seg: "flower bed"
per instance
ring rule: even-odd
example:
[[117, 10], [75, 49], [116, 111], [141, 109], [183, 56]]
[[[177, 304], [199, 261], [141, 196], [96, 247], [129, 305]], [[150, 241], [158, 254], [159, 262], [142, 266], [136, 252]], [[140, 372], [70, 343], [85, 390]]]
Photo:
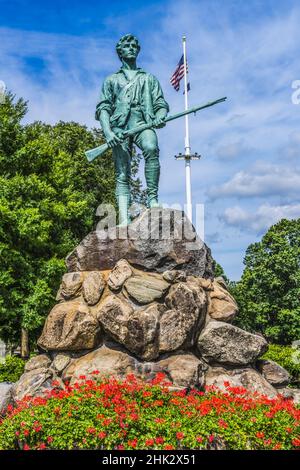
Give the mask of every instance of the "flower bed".
[[194, 390], [175, 392], [169, 390], [163, 376], [159, 373], [150, 384], [138, 381], [131, 375], [124, 381], [109, 379], [97, 380], [98, 371], [94, 371], [94, 379], [86, 379], [83, 375], [73, 387], [67, 385], [66, 390], [58, 390], [56, 382], [46, 398], [35, 398], [27, 397], [19, 403], [16, 408], [9, 406], [7, 413], [0, 426], [0, 449], [120, 449], [269, 449], [300, 449], [300, 407], [294, 405], [292, 401], [279, 396], [275, 400], [256, 394], [251, 394], [244, 389], [226, 385], [227, 391], [223, 392], [210, 387], [205, 393]]

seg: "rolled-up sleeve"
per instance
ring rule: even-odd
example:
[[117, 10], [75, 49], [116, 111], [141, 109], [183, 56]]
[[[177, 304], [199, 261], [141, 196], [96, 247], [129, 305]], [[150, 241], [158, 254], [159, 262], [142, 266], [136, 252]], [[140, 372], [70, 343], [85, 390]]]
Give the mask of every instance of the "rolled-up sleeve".
[[100, 119], [100, 114], [102, 110], [106, 110], [111, 116], [113, 112], [113, 99], [111, 87], [111, 83], [109, 79], [106, 79], [103, 84], [101, 91], [99, 100], [96, 106], [95, 119], [98, 120]]
[[169, 112], [169, 106], [164, 97], [162, 89], [159, 82], [156, 77], [152, 76], [152, 89], [153, 105], [153, 109], [155, 113], [159, 110], [159, 109], [164, 108]]

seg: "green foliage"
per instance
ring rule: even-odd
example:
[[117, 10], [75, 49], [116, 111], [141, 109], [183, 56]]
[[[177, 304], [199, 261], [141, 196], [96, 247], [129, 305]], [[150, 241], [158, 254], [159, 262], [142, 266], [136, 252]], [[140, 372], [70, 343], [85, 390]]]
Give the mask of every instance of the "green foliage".
[[289, 346], [283, 346], [279, 345], [271, 344], [267, 352], [262, 357], [262, 359], [269, 359], [274, 361], [280, 365], [288, 371], [292, 377], [293, 382], [300, 382], [300, 353], [299, 349], [293, 348]]
[[24, 399], [15, 410], [9, 406], [7, 415], [0, 426], [0, 449], [22, 449], [26, 450], [61, 449], [189, 449], [210, 449], [219, 448], [236, 450], [255, 449], [279, 449], [288, 450], [300, 447], [299, 430], [299, 407], [281, 397], [271, 400], [259, 395], [252, 395], [244, 389], [227, 385], [226, 393], [213, 389], [202, 392], [192, 391], [188, 394], [184, 391], [170, 392], [165, 384], [160, 384], [156, 378], [151, 385], [139, 382], [130, 375], [125, 382], [120, 382], [113, 379], [99, 381], [87, 379], [83, 376], [80, 382], [64, 390], [51, 390], [48, 398]]
[[[12, 94], [7, 94], [5, 103], [0, 106], [0, 305], [0, 336], [3, 340], [18, 345], [21, 327], [27, 328], [32, 342], [36, 339], [46, 316], [53, 305], [61, 277], [65, 270], [64, 258], [96, 224], [96, 207], [102, 203], [115, 203], [114, 194], [114, 172], [111, 152], [108, 152], [92, 164], [88, 164], [83, 151], [103, 143], [101, 132], [95, 129], [91, 130], [74, 122], [60, 122], [53, 126], [38, 122], [22, 126], [21, 121], [27, 111], [27, 104], [20, 98], [17, 102]], [[139, 180], [135, 180], [135, 198], [139, 198]]]
[[6, 356], [4, 363], [0, 363], [0, 382], [17, 382], [23, 373], [24, 372], [25, 362], [24, 360], [18, 357], [12, 356]]
[[231, 292], [239, 304], [240, 312], [236, 320], [237, 325], [250, 331], [257, 331], [263, 333], [272, 343], [289, 344], [300, 338], [300, 219], [294, 220], [287, 220], [283, 219], [269, 229], [260, 242], [250, 245], [247, 250], [244, 262], [245, 268], [241, 280], [236, 283], [232, 283], [230, 287]]
[[215, 262], [214, 263], [214, 276], [217, 277], [223, 277], [223, 278], [227, 285], [231, 284], [230, 283], [230, 281], [226, 275], [223, 268], [219, 263]]

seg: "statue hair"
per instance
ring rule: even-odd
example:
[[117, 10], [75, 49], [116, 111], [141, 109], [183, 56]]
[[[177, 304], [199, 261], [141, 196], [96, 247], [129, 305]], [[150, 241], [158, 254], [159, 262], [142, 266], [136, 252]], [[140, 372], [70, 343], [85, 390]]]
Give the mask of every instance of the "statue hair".
[[127, 41], [131, 39], [135, 41], [137, 45], [138, 49], [138, 53], [140, 50], [140, 45], [138, 40], [134, 35], [130, 34], [125, 34], [127, 35], [122, 36], [118, 42], [116, 46], [116, 51], [120, 59], [121, 59], [121, 55], [122, 45], [125, 41]]

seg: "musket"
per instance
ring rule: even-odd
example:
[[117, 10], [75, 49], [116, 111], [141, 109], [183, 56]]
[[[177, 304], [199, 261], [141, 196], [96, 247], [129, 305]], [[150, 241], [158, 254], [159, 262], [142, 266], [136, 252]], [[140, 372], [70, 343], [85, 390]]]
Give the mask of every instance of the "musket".
[[[212, 106], [225, 101], [228, 97], [224, 97], [217, 100], [208, 103], [204, 105], [194, 107], [187, 110], [170, 116], [165, 118], [163, 122], [168, 122], [189, 114], [194, 113], [198, 111]], [[85, 154], [89, 162], [91, 162], [99, 156], [100, 156], [107, 151], [109, 147], [107, 143], [105, 143], [93, 149], [86, 151]], [[121, 140], [135, 134], [139, 133], [147, 129], [153, 128], [153, 123], [147, 123], [129, 130], [125, 131], [121, 133]]]

